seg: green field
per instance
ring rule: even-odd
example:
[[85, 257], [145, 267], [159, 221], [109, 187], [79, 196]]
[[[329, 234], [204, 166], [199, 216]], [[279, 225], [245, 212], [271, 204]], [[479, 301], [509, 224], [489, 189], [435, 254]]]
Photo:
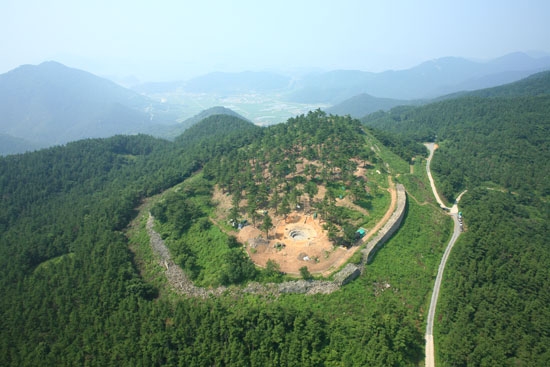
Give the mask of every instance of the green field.
[[216, 106], [223, 106], [232, 110], [240, 114], [244, 117], [259, 125], [264, 126], [284, 122], [289, 118], [297, 115], [304, 114], [312, 110], [329, 107], [327, 104], [306, 104], [284, 101], [282, 94], [246, 94], [226, 96], [210, 94], [182, 93], [159, 94], [151, 95], [156, 99], [161, 100], [165, 100], [170, 103], [181, 105], [184, 111], [185, 111], [179, 119], [181, 121], [193, 116], [206, 109]]

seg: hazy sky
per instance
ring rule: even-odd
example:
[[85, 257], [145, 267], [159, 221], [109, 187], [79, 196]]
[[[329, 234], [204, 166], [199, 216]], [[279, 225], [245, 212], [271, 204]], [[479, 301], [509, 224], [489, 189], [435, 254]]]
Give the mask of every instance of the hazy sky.
[[212, 71], [235, 71], [316, 67], [326, 69], [357, 69], [371, 71], [406, 68], [430, 59], [446, 56], [458, 56], [485, 59], [516, 51], [542, 50], [550, 53], [550, 1], [512, 0], [414, 0], [390, 1], [376, 0], [302, 1], [298, 0], [254, 1], [197, 1], [84, 0], [48, 1], [0, 0], [0, 74], [22, 64], [54, 60], [101, 75], [136, 76], [141, 80], [169, 80], [185, 78]]

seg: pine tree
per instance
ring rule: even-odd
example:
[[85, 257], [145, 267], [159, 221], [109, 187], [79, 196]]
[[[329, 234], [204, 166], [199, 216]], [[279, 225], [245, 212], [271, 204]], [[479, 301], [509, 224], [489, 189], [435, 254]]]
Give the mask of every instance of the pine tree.
[[270, 216], [266, 213], [263, 218], [263, 222], [262, 223], [261, 228], [266, 234], [266, 238], [269, 238], [269, 231], [273, 226], [272, 220]]

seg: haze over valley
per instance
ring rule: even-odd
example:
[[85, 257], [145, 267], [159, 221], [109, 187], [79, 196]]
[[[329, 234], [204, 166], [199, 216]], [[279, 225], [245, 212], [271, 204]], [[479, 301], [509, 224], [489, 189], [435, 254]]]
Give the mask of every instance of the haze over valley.
[[35, 65], [24, 65], [0, 76], [0, 112], [2, 116], [0, 131], [6, 141], [0, 153], [5, 154], [20, 152], [86, 138], [105, 137], [121, 134], [148, 133], [158, 137], [173, 138], [196, 121], [191, 118], [212, 107], [224, 107], [261, 126], [268, 126], [315, 109], [323, 109], [330, 113], [361, 118], [370, 113], [402, 105], [422, 105], [449, 94], [490, 87], [515, 81], [550, 68], [550, 56], [532, 57], [524, 53], [516, 52], [485, 62], [475, 62], [459, 58], [443, 58], [425, 62], [410, 69], [377, 73], [349, 70], [309, 73], [299, 77], [269, 72], [210, 73], [185, 81], [143, 83], [126, 88], [101, 77], [51, 61]]

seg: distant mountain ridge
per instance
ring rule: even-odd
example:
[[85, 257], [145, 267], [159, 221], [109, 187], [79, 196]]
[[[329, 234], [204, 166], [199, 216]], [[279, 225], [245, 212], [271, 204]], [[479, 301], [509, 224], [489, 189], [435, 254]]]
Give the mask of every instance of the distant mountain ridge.
[[539, 71], [550, 69], [550, 57], [533, 58], [523, 53], [513, 53], [485, 62], [478, 62], [456, 57], [447, 57], [425, 62], [415, 67], [409, 69], [376, 73], [344, 70], [321, 73], [304, 78], [299, 84], [297, 89], [292, 91], [288, 94], [287, 99], [294, 102], [309, 103], [331, 103], [336, 104], [354, 96], [365, 93], [382, 98], [405, 99], [405, 100], [431, 98], [461, 90], [491, 87], [500, 84], [517, 80]]
[[367, 94], [361, 94], [348, 99], [325, 110], [333, 114], [344, 115], [348, 114], [356, 118], [361, 118], [369, 114], [379, 111], [387, 111], [398, 106], [418, 106], [444, 100], [467, 96], [490, 97], [509, 97], [532, 96], [546, 94], [550, 94], [550, 71], [545, 71], [530, 75], [518, 81], [501, 85], [496, 87], [479, 89], [472, 91], [461, 91], [441, 96], [433, 99], [413, 100], [399, 100], [374, 97]]
[[491, 88], [487, 88], [471, 91], [463, 91], [439, 97], [434, 100], [435, 101], [450, 99], [465, 96], [488, 97], [510, 97], [533, 96], [548, 94], [550, 94], [550, 71], [545, 71], [543, 72], [535, 73], [521, 80]]
[[37, 65], [24, 65], [4, 74], [0, 75], [0, 132], [5, 134], [35, 142], [42, 146], [61, 144], [78, 139], [94, 137], [105, 137], [123, 133], [129, 134], [141, 132], [145, 127], [155, 124], [172, 123], [176, 116], [168, 105], [161, 104], [107, 80], [84, 71], [67, 67], [59, 63], [50, 61]]
[[326, 112], [337, 115], [349, 115], [355, 118], [360, 118], [371, 113], [381, 110], [388, 110], [396, 106], [403, 105], [407, 105], [420, 104], [420, 101], [408, 100], [401, 100], [386, 98], [378, 98], [365, 93], [363, 93], [348, 99], [327, 109]]
[[0, 156], [5, 155], [21, 153], [34, 150], [41, 148], [41, 146], [21, 138], [14, 137], [6, 134], [0, 133]]
[[178, 93], [205, 93], [221, 95], [256, 93], [279, 93], [285, 101], [296, 103], [315, 104], [330, 104], [335, 105], [361, 94], [404, 101], [429, 99], [460, 91], [482, 89], [516, 81], [534, 73], [550, 69], [550, 57], [546, 54], [530, 54], [517, 52], [486, 61], [474, 61], [459, 57], [445, 57], [424, 62], [409, 69], [384, 71], [375, 73], [357, 70], [333, 70], [325, 72], [312, 72], [291, 77], [273, 72], [216, 72], [203, 75], [184, 81], [144, 83], [132, 89], [147, 95]]
[[[373, 113], [362, 118], [361, 121], [368, 126], [424, 141], [428, 141], [436, 136], [442, 138], [442, 131], [455, 129], [454, 121], [460, 118], [464, 119], [464, 115], [478, 116], [476, 122], [482, 126], [484, 111], [488, 113], [490, 106], [492, 114], [497, 115], [505, 109], [510, 109], [509, 105], [515, 104], [517, 108], [527, 109], [522, 106], [532, 103], [543, 111], [548, 108], [550, 100], [550, 71], [535, 74], [516, 82], [496, 87], [467, 92], [454, 93], [432, 100], [432, 103], [417, 107], [409, 106], [398, 106], [386, 112]], [[436, 119], [429, 117], [429, 116], [441, 115]], [[547, 124], [547, 115], [542, 121]], [[466, 119], [464, 120], [471, 124], [473, 120]], [[512, 121], [516, 125], [520, 124], [516, 121]]]

